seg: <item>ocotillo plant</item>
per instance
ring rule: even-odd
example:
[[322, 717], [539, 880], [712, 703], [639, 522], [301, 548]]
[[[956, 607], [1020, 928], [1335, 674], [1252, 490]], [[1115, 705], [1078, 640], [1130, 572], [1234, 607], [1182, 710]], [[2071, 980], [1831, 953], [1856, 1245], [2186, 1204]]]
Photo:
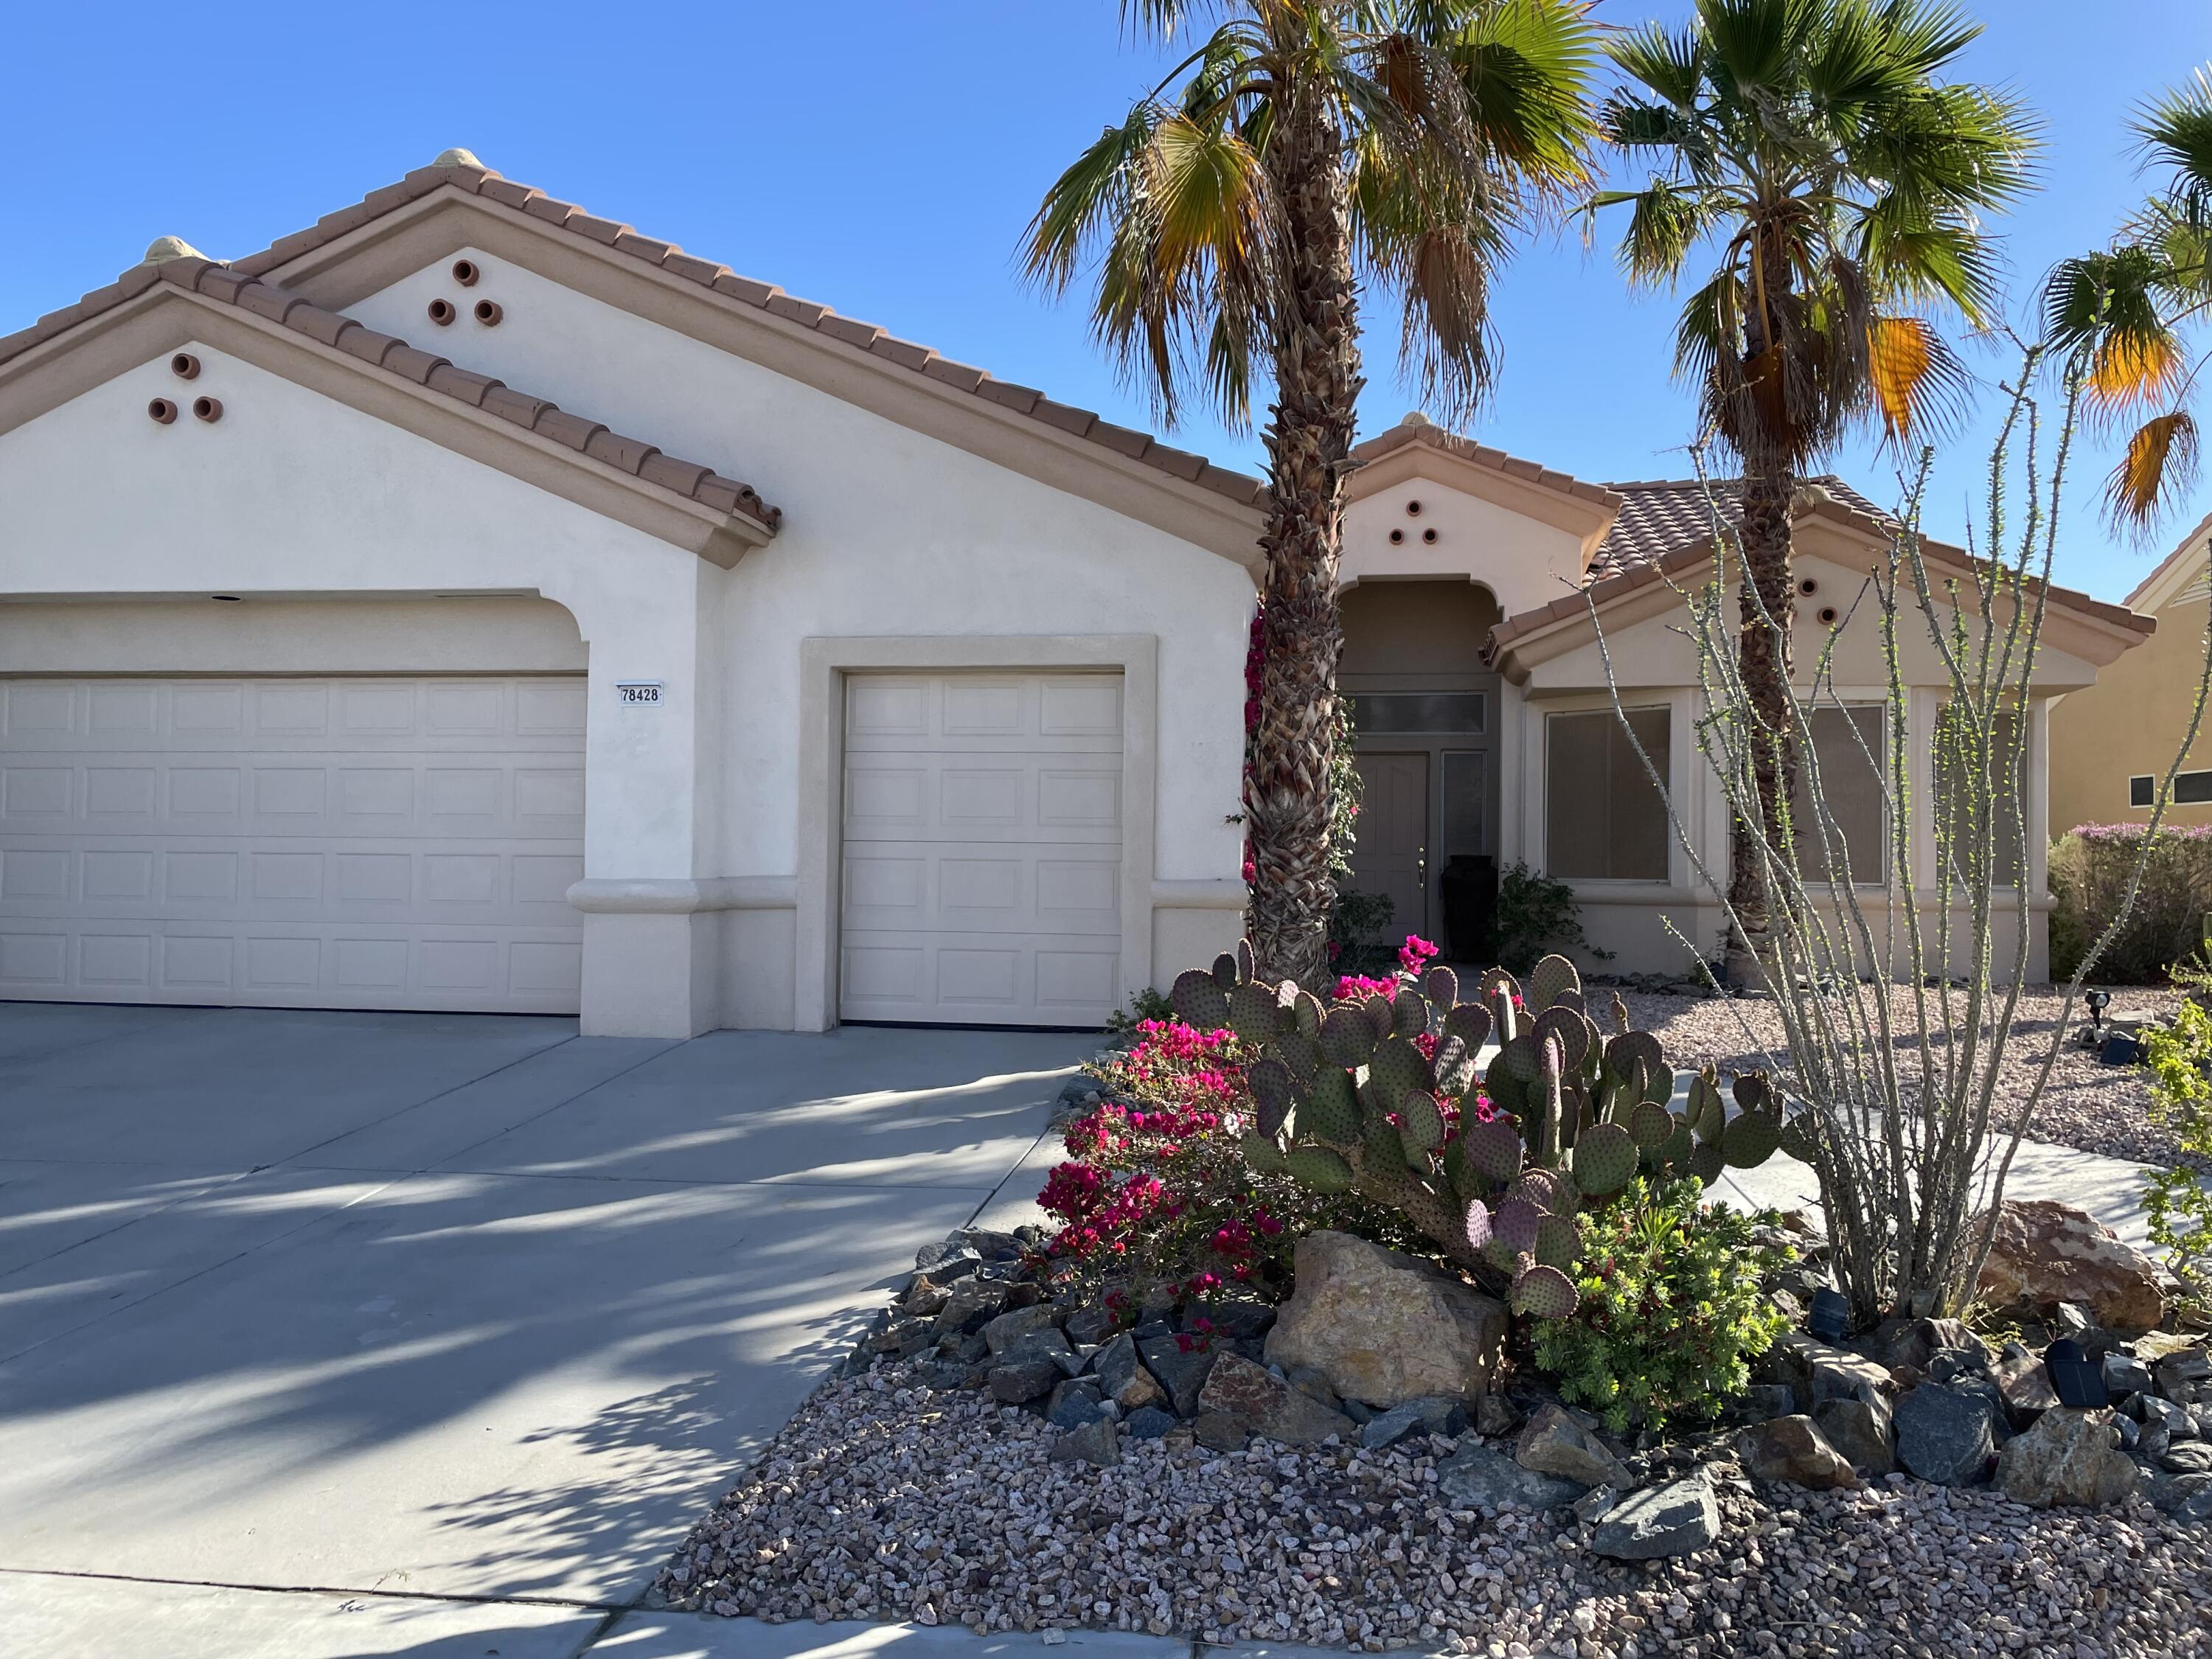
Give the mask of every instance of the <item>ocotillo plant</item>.
[[[1532, 970], [1526, 999], [1510, 974], [1495, 968], [1480, 977], [1478, 1000], [1460, 1002], [1457, 975], [1439, 965], [1389, 997], [1376, 993], [1326, 1007], [1291, 981], [1273, 985], [1255, 979], [1249, 945], [1180, 976], [1171, 995], [1180, 1017], [1203, 1030], [1225, 1026], [1265, 1052], [1246, 1070], [1256, 1118], [1243, 1145], [1255, 1170], [1286, 1173], [1321, 1192], [1358, 1190], [1400, 1211], [1445, 1254], [1481, 1277], [1507, 1284], [1516, 1312], [1564, 1318], [1576, 1310], [1581, 1210], [1608, 1201], [1642, 1170], [1713, 1182], [1725, 1165], [1752, 1167], [1772, 1154], [1784, 1132], [1777, 1102], [1763, 1077], [1740, 1079], [1735, 1091], [1741, 1112], [1730, 1119], [1711, 1068], [1690, 1079], [1684, 1112], [1672, 1109], [1676, 1081], [1655, 1035], [1632, 1029], [1616, 997], [1617, 1033], [1606, 1039], [1586, 1013], [1579, 975], [1565, 957], [1547, 957]], [[1495, 1031], [1503, 1041], [1479, 1079], [1477, 1056]]]

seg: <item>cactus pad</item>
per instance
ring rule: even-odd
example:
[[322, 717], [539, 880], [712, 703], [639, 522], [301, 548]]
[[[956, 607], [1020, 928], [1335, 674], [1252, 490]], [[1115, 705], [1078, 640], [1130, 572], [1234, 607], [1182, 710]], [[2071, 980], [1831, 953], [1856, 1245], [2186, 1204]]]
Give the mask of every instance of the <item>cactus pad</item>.
[[1521, 1198], [1509, 1198], [1498, 1205], [1492, 1218], [1493, 1232], [1498, 1240], [1515, 1252], [1534, 1251], [1544, 1212], [1537, 1206]]
[[1632, 1139], [1641, 1151], [1656, 1155], [1674, 1133], [1676, 1125], [1672, 1115], [1665, 1108], [1644, 1101], [1633, 1109], [1628, 1127]]
[[1353, 1186], [1353, 1173], [1350, 1165], [1339, 1153], [1324, 1146], [1297, 1146], [1284, 1157], [1287, 1173], [1312, 1190], [1328, 1194], [1343, 1193]]
[[1269, 1045], [1269, 1052], [1284, 1061], [1296, 1077], [1310, 1080], [1324, 1063], [1319, 1047], [1310, 1036], [1294, 1030], [1279, 1033]]
[[1530, 1203], [1540, 1211], [1551, 1213], [1565, 1213], [1579, 1207], [1580, 1194], [1565, 1173], [1554, 1169], [1538, 1167], [1524, 1170], [1508, 1195]]
[[1571, 1270], [1579, 1257], [1580, 1228], [1572, 1215], [1547, 1214], [1539, 1220], [1534, 1252], [1540, 1263], [1565, 1271]]
[[1517, 1271], [1518, 1254], [1493, 1235], [1487, 1244], [1482, 1247], [1480, 1254], [1485, 1262], [1501, 1273], [1510, 1274]]
[[1407, 1036], [1394, 1036], [1379, 1043], [1369, 1061], [1370, 1073], [1392, 1109], [1395, 1109], [1399, 1097], [1409, 1091], [1428, 1088], [1433, 1080], [1427, 1059]]
[[1538, 1042], [1554, 1039], [1560, 1044], [1563, 1070], [1572, 1071], [1581, 1068], [1589, 1050], [1590, 1027], [1579, 1012], [1557, 1006], [1547, 1009], [1534, 1020], [1529, 1036]]
[[1212, 967], [1212, 976], [1219, 988], [1225, 992], [1231, 991], [1243, 982], [1237, 955], [1225, 952], [1217, 957]]
[[1297, 1133], [1340, 1148], [1357, 1145], [1362, 1135], [1363, 1117], [1351, 1073], [1337, 1066], [1324, 1066], [1317, 1073], [1307, 1098], [1297, 1105]]
[[1287, 1166], [1285, 1156], [1276, 1140], [1269, 1134], [1252, 1133], [1243, 1137], [1242, 1147], [1248, 1166], [1256, 1173], [1276, 1175], [1287, 1173]]
[[1398, 1035], [1407, 1039], [1426, 1032], [1430, 1016], [1429, 1006], [1418, 991], [1407, 987], [1399, 990], [1392, 1000], [1393, 1029]]
[[1264, 1042], [1278, 1031], [1281, 1018], [1280, 1006], [1272, 991], [1256, 983], [1248, 982], [1237, 986], [1228, 994], [1228, 1024], [1240, 1039], [1255, 1044]]
[[1581, 1131], [1575, 1146], [1571, 1168], [1577, 1183], [1583, 1192], [1596, 1198], [1608, 1195], [1626, 1185], [1636, 1174], [1638, 1164], [1638, 1146], [1627, 1131], [1614, 1124], [1595, 1124]]
[[1737, 1104], [1749, 1113], [1770, 1109], [1774, 1105], [1774, 1094], [1770, 1079], [1765, 1072], [1753, 1071], [1739, 1074], [1734, 1081], [1733, 1092]]
[[1317, 1042], [1324, 1056], [1334, 1065], [1349, 1069], [1365, 1064], [1374, 1049], [1376, 1040], [1372, 1025], [1361, 1010], [1347, 1004], [1331, 1010], [1321, 1024]]
[[1778, 1149], [1786, 1155], [1801, 1162], [1810, 1164], [1816, 1160], [1820, 1146], [1820, 1128], [1818, 1118], [1811, 1111], [1802, 1111], [1786, 1121], [1783, 1127]]
[[1465, 1094], [1474, 1079], [1474, 1051], [1460, 1038], [1448, 1035], [1440, 1038], [1431, 1067], [1437, 1092], [1447, 1097], [1456, 1098]]
[[1479, 1050], [1490, 1038], [1493, 1024], [1491, 1010], [1480, 1001], [1454, 1006], [1446, 1015], [1443, 1028], [1447, 1036], [1457, 1037], [1467, 1044], [1470, 1053]]
[[1578, 1305], [1578, 1294], [1572, 1280], [1564, 1273], [1551, 1266], [1537, 1265], [1516, 1276], [1510, 1297], [1515, 1311], [1528, 1316], [1549, 1319], [1571, 1318]]
[[1271, 1055], [1255, 1063], [1247, 1072], [1246, 1081], [1255, 1103], [1258, 1126], [1261, 1134], [1272, 1137], [1279, 1131], [1301, 1092], [1286, 1064]]
[[1451, 969], [1442, 964], [1434, 964], [1427, 971], [1422, 979], [1422, 992], [1428, 1000], [1440, 1009], [1449, 1010], [1455, 1006], [1458, 993], [1457, 976]]
[[1781, 1120], [1766, 1110], [1747, 1110], [1729, 1122], [1720, 1143], [1727, 1165], [1745, 1170], [1764, 1163], [1778, 1148], [1781, 1134]]
[[1479, 1199], [1468, 1204], [1464, 1218], [1464, 1230], [1469, 1246], [1478, 1252], [1485, 1250], [1490, 1244], [1494, 1236], [1493, 1218], [1489, 1206]]
[[1395, 1014], [1390, 1000], [1377, 993], [1368, 995], [1358, 1006], [1366, 1018], [1376, 1042], [1380, 1042], [1391, 1035], [1396, 1027]]
[[1686, 1163], [1688, 1171], [1707, 1187], [1718, 1180], [1725, 1167], [1722, 1142], [1708, 1142], [1695, 1146]]
[[1256, 974], [1256, 962], [1255, 953], [1249, 938], [1240, 938], [1234, 949], [1234, 963], [1238, 982], [1252, 981]]
[[1323, 1011], [1318, 1000], [1310, 993], [1299, 988], [1296, 993], [1291, 1005], [1296, 1032], [1310, 1041], [1317, 1037], [1321, 1028]]
[[1710, 1067], [1692, 1080], [1687, 1093], [1687, 1115], [1693, 1132], [1700, 1141], [1708, 1141], [1718, 1139], [1725, 1128], [1726, 1118], [1725, 1106], [1714, 1073]]
[[1423, 1152], [1437, 1151], [1443, 1146], [1446, 1125], [1435, 1097], [1419, 1088], [1405, 1091], [1400, 1100], [1401, 1127], [1409, 1146], [1418, 1146]]
[[1523, 1034], [1505, 1043], [1500, 1050], [1498, 1060], [1516, 1080], [1525, 1085], [1535, 1081], [1541, 1073], [1542, 1051], [1531, 1035]]
[[1656, 1036], [1647, 1031], [1632, 1030], [1613, 1037], [1606, 1045], [1605, 1066], [1617, 1078], [1626, 1080], [1633, 1077], [1636, 1062], [1640, 1059], [1649, 1072], [1656, 1073], [1665, 1066], [1663, 1050]]
[[1178, 1018], [1186, 1024], [1207, 1032], [1226, 1025], [1229, 1012], [1228, 995], [1209, 974], [1191, 969], [1179, 975], [1171, 988], [1170, 1000]]
[[1464, 1123], [1460, 1139], [1468, 1166], [1489, 1180], [1501, 1184], [1511, 1182], [1520, 1175], [1525, 1160], [1525, 1147], [1518, 1130], [1508, 1121], [1494, 1118], [1491, 1121]]
[[1690, 1166], [1698, 1144], [1686, 1121], [1676, 1116], [1671, 1135], [1655, 1153], [1655, 1163], [1672, 1168], [1677, 1176]]
[[1570, 991], [1579, 993], [1582, 988], [1578, 973], [1571, 961], [1560, 955], [1547, 955], [1535, 964], [1528, 981], [1528, 1001], [1540, 1013], [1552, 1007], [1561, 993]]

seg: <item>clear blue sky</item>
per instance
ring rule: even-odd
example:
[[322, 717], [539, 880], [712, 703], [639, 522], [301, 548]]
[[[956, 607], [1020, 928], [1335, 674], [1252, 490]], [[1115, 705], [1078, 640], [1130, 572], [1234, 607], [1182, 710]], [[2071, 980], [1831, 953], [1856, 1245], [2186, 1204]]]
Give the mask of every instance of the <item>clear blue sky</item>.
[[[1120, 386], [1089, 343], [1081, 307], [1025, 291], [1012, 252], [1041, 191], [1078, 149], [1148, 86], [1155, 59], [1121, 38], [1115, 0], [846, 0], [842, 5], [480, 3], [224, 12], [170, 5], [22, 7], [8, 26], [11, 88], [0, 106], [0, 333], [112, 280], [158, 234], [177, 234], [216, 258], [260, 247], [459, 143], [506, 173], [945, 352], [1133, 424], [1152, 426], [1142, 394]], [[1478, 432], [1482, 440], [1595, 481], [1682, 474], [1691, 405], [1668, 371], [1674, 299], [1626, 294], [1604, 248], [1587, 252], [1571, 233], [1524, 250], [1496, 301], [1505, 346], [1504, 381]], [[2136, 101], [2212, 57], [2212, 8], [2203, 0], [1978, 0], [1989, 31], [1972, 51], [1967, 73], [2017, 88], [2046, 121], [2041, 192], [2003, 227], [2019, 297], [2059, 255], [2102, 240], [2138, 191], [2124, 123]], [[2081, 466], [2060, 579], [2118, 598], [2212, 502], [2212, 488], [2180, 504], [2149, 548], [2113, 542], [2088, 504], [2112, 458], [2105, 444]], [[1372, 317], [1365, 430], [1389, 426], [1412, 404], [1393, 374], [1394, 319]], [[1960, 534], [1986, 443], [1976, 432], [1954, 449], [1929, 507], [1933, 528]], [[1173, 438], [1231, 465], [1261, 466], [1259, 442], [1195, 421]], [[1878, 500], [1893, 494], [1891, 466], [1863, 447], [1838, 466]], [[1677, 19], [1686, 0], [1601, 0], [1601, 20]]]

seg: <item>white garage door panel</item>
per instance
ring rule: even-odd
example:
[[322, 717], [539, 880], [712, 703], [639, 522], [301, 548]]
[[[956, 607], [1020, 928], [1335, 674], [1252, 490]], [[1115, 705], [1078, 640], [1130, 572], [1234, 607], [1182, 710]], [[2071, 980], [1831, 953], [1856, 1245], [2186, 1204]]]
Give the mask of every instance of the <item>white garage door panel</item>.
[[580, 921], [564, 896], [582, 872], [584, 681], [577, 677], [473, 678], [0, 681], [0, 997], [247, 1005], [574, 1012], [580, 986]]
[[1121, 680], [1118, 674], [852, 675], [847, 684], [841, 1008], [844, 1018], [1048, 1024], [1095, 1024], [1117, 1005], [1121, 945]]

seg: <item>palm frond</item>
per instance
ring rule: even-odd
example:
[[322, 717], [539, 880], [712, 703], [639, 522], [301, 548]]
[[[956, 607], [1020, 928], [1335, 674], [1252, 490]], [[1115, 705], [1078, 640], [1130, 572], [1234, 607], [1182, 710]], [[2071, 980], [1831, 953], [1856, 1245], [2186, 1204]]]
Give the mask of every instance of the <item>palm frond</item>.
[[2170, 498], [2185, 493], [2195, 481], [2198, 458], [2198, 430], [2190, 413], [2176, 409], [2151, 418], [2130, 436], [2124, 458], [2112, 475], [2107, 491], [2108, 506], [2116, 521], [2139, 530], [2147, 529]]
[[1876, 414], [1887, 441], [1901, 447], [1936, 437], [1960, 415], [1972, 382], [1964, 363], [1929, 320], [1912, 315], [1880, 315], [1874, 319], [1869, 337], [1869, 379], [1875, 396]]
[[1620, 247], [1620, 261], [1632, 282], [1650, 284], [1678, 277], [1695, 246], [1712, 228], [1717, 216], [1705, 193], [1694, 188], [1684, 189], [1666, 179], [1655, 178], [1640, 191], [1605, 192], [1591, 199], [1593, 209], [1626, 202], [1631, 210]]
[[1647, 90], [1660, 104], [1686, 111], [1696, 102], [1705, 82], [1705, 56], [1702, 35], [1692, 28], [1671, 33], [1655, 22], [1646, 22], [1614, 35], [1607, 42], [1606, 53], [1621, 72]]
[[2164, 198], [2185, 220], [2199, 228], [2212, 227], [2212, 72], [2200, 66], [2187, 82], [2147, 105], [2133, 125], [2148, 166], [2166, 173], [2162, 191]]

